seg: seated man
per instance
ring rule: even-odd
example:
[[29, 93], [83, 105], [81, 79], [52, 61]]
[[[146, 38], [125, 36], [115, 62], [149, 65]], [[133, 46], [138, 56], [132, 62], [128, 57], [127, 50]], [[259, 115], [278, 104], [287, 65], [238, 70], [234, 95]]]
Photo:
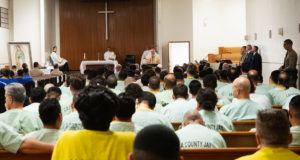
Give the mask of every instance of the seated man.
[[272, 71], [272, 72], [269, 78], [269, 84], [266, 85], [262, 84], [256, 86], [256, 88], [255, 93], [259, 94], [263, 94], [264, 95], [269, 96], [268, 92], [272, 89], [276, 88], [277, 87], [278, 87], [279, 76], [280, 72], [279, 70], [276, 70]]
[[232, 120], [243, 120], [256, 119], [257, 113], [259, 110], [263, 110], [265, 108], [250, 99], [250, 81], [246, 78], [242, 77], [238, 77], [233, 83], [233, 95], [237, 100], [234, 101], [230, 104], [224, 106], [220, 109], [220, 113], [221, 113], [227, 116]]
[[43, 125], [41, 121], [37, 115], [27, 111], [23, 110], [23, 105], [25, 100], [26, 92], [25, 94], [25, 89], [22, 84], [16, 83], [11, 83], [5, 87], [5, 93], [6, 105], [7, 111], [3, 113], [0, 114], [0, 121], [14, 128], [14, 130], [18, 132], [19, 133], [28, 133], [34, 131], [39, 130], [43, 128]]
[[58, 87], [53, 86], [49, 88], [46, 93], [46, 98], [55, 98], [60, 101], [61, 100], [61, 96], [62, 92], [61, 91]]
[[50, 57], [51, 57], [52, 62], [53, 60], [53, 64], [58, 64], [59, 68], [62, 72], [68, 72], [69, 70], [68, 62], [67, 60], [62, 58], [58, 55], [57, 55], [56, 51], [57, 53], [57, 48], [55, 45], [53, 48], [53, 52], [52, 52]]
[[292, 135], [290, 134], [289, 121], [285, 112], [281, 110], [269, 109], [259, 112], [257, 116], [256, 123], [256, 139], [259, 146], [260, 150], [253, 154], [239, 158], [238, 160], [262, 160], [283, 159], [296, 160], [300, 159], [298, 155], [287, 149], [292, 140]]
[[197, 80], [192, 80], [189, 84], [189, 92], [192, 97], [189, 101], [190, 105], [194, 107], [195, 108], [197, 108], [198, 104], [197, 105], [197, 101], [196, 99], [198, 91], [201, 89], [201, 83]]
[[51, 144], [44, 143], [31, 138], [25, 138], [20, 134], [19, 134], [13, 130], [14, 129], [4, 123], [0, 122], [0, 134], [2, 138], [0, 140], [0, 149], [4, 149], [8, 151], [8, 152], [15, 153], [34, 154], [43, 154], [43, 153], [47, 154], [51, 154], [54, 146]]
[[31, 91], [30, 95], [29, 100], [31, 104], [25, 107], [24, 110], [27, 111], [32, 112], [38, 114], [39, 114], [39, 106], [40, 104], [44, 99], [46, 95], [46, 93], [44, 89], [40, 87], [36, 88], [33, 88]]
[[218, 90], [218, 95], [220, 95], [220, 96], [228, 98], [230, 100], [234, 99], [233, 98], [232, 82], [237, 78], [239, 77], [239, 75], [236, 68], [231, 68], [230, 71], [228, 71], [227, 77], [230, 82], [231, 83], [229, 83]]
[[133, 142], [135, 137], [135, 133], [127, 132], [114, 132], [108, 131], [111, 122], [115, 114], [116, 109], [118, 106], [118, 99], [116, 95], [108, 89], [102, 86], [89, 86], [79, 93], [75, 106], [78, 111], [80, 120], [81, 120], [85, 130], [75, 131], [67, 131], [63, 133], [57, 142], [52, 155], [52, 160], [71, 159], [111, 159], [126, 160], [128, 155], [132, 150]]
[[125, 93], [121, 93], [119, 96], [120, 102], [119, 106], [117, 109], [116, 114], [113, 121], [111, 122], [109, 130], [111, 131], [122, 132], [134, 132], [135, 130], [134, 124], [132, 121], [132, 115], [134, 114], [135, 110], [135, 101], [130, 97], [125, 95]]
[[293, 97], [290, 102], [289, 105], [289, 119], [292, 126], [290, 129], [290, 131], [293, 136], [293, 140], [289, 147], [300, 147], [300, 95], [296, 95], [298, 96]]
[[142, 96], [138, 98], [137, 103], [137, 109], [135, 113], [133, 114], [132, 119], [132, 120], [135, 125], [135, 131], [138, 132], [147, 126], [157, 124], [163, 125], [170, 128], [170, 129], [174, 129], [173, 128], [171, 124], [167, 118], [159, 113], [153, 111], [153, 110], [155, 107], [156, 101], [155, 97], [152, 93], [148, 92], [143, 92]]
[[161, 125], [152, 125], [147, 127], [146, 127], [138, 133], [134, 141], [133, 151], [134, 152], [129, 155], [129, 160], [146, 160], [144, 159], [151, 160], [181, 160], [184, 158], [180, 157], [180, 147], [179, 140], [175, 133], [173, 131], [166, 127]]
[[107, 80], [106, 80], [108, 88], [117, 95], [118, 95], [122, 92], [120, 91], [115, 89], [118, 83], [117, 78], [115, 75], [111, 75], [109, 76], [108, 76]]
[[184, 119], [182, 124], [183, 128], [175, 132], [179, 138], [181, 148], [225, 148], [226, 144], [222, 136], [217, 132], [213, 130], [209, 129], [205, 127], [205, 123], [199, 113], [195, 110], [191, 110], [187, 112], [186, 112], [183, 119]]
[[278, 79], [278, 86], [274, 88], [269, 90], [268, 94], [269, 94], [272, 100], [272, 104], [275, 105], [281, 105], [286, 104], [282, 102], [277, 100], [276, 97], [277, 95], [286, 90], [290, 87], [289, 86], [290, 79], [286, 72], [280, 72]]
[[[203, 79], [203, 87], [208, 88], [214, 91], [215, 91], [215, 90], [217, 86], [217, 80], [216, 76], [212, 74], [210, 74], [206, 75]], [[220, 95], [217, 95], [218, 97], [217, 105], [224, 105], [229, 104], [231, 103], [227, 98]]]
[[154, 76], [156, 76], [155, 72], [154, 71], [150, 69], [150, 70], [145, 71], [141, 77], [141, 82], [143, 86], [142, 87], [143, 91], [150, 91], [149, 86], [148, 88], [149, 83], [149, 79]]
[[229, 132], [234, 131], [234, 127], [230, 118], [227, 117], [217, 111], [215, 111], [217, 100], [217, 96], [214, 91], [208, 88], [204, 88], [206, 89], [200, 89], [197, 95], [197, 102], [198, 106], [196, 110], [198, 110], [201, 116], [205, 122], [205, 126], [210, 129], [220, 132]]
[[259, 73], [255, 70], [250, 70], [248, 73], [248, 79], [251, 80], [251, 84], [250, 99], [257, 103], [261, 105], [266, 109], [268, 109], [272, 108], [271, 101], [270, 102], [271, 96], [270, 99], [267, 95], [259, 94], [255, 93], [256, 88], [258, 85], [258, 83], [260, 79]]
[[154, 48], [152, 48], [150, 54], [147, 54], [146, 58], [145, 59], [146, 64], [160, 64], [160, 60], [159, 56], [156, 52]]
[[73, 95], [78, 93], [83, 89], [84, 89], [86, 82], [86, 80], [84, 76], [80, 74], [74, 74], [70, 76], [69, 83], [69, 88], [71, 92], [72, 95], [63, 99], [60, 100], [61, 108], [61, 110], [63, 117], [73, 112], [71, 106], [73, 99]]
[[174, 101], [172, 96], [173, 94], [173, 89], [176, 85], [176, 79], [174, 75], [173, 74], [169, 74], [164, 77], [164, 91], [159, 93], [158, 92], [156, 96], [157, 98], [157, 102], [161, 104], [163, 106], [165, 106]]
[[173, 96], [174, 102], [171, 103], [164, 107], [164, 108], [162, 111], [163, 114], [168, 118], [170, 122], [182, 122], [184, 114], [188, 111], [191, 110], [195, 109], [195, 106], [191, 106], [187, 100], [188, 98], [188, 88], [184, 85], [177, 85], [173, 90]]
[[227, 75], [228, 71], [226, 70], [223, 70], [219, 71], [219, 74], [217, 82], [217, 86], [215, 90], [217, 93], [219, 89], [227, 85], [228, 83]]
[[39, 63], [38, 62], [34, 62], [34, 68], [30, 71], [29, 75], [32, 77], [37, 77], [44, 76], [44, 72], [40, 70], [41, 67]]
[[40, 141], [55, 144], [58, 139], [62, 133], [64, 131], [59, 130], [62, 120], [62, 116], [60, 108], [60, 105], [57, 99], [46, 99], [40, 104], [39, 109], [39, 115], [43, 123], [44, 127], [44, 128], [38, 131], [35, 131], [28, 134], [24, 137], [28, 137], [36, 139]]
[[187, 72], [186, 70], [187, 74], [187, 78], [185, 78], [184, 83], [186, 86], [189, 86], [190, 82], [194, 80], [195, 80], [195, 75], [197, 75], [197, 67], [193, 64], [189, 64], [187, 68]]
[[[154, 94], [154, 95], [157, 101], [157, 98], [158, 100], [157, 94], [160, 93], [160, 78], [156, 76], [152, 76], [149, 80], [149, 82], [148, 86], [150, 90], [151, 93]], [[156, 105], [155, 106], [154, 111], [161, 113], [161, 112], [163, 108], [161, 104], [156, 101]]]
[[49, 74], [52, 76], [59, 76], [63, 75], [63, 72], [60, 71], [59, 68], [58, 64], [54, 64], [54, 70]]

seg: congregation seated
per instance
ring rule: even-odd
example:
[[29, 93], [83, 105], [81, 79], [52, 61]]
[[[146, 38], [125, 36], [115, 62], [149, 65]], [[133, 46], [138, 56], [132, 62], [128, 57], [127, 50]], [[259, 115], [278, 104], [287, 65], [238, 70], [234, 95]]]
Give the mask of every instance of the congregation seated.
[[185, 85], [181, 84], [182, 85], [176, 85], [173, 90], [173, 94], [172, 96], [174, 100], [174, 102], [169, 103], [167, 106], [166, 105], [162, 111], [162, 112], [169, 120], [171, 122], [181, 122], [183, 121], [183, 117], [186, 112], [190, 110], [195, 109], [195, 106], [190, 106], [189, 102], [187, 101], [188, 97], [188, 89]]
[[54, 64], [54, 69], [55, 70], [51, 71], [50, 75], [53, 76], [59, 76], [63, 75], [63, 72], [59, 70], [59, 68], [58, 64]]
[[176, 85], [183, 84], [185, 84], [185, 80], [183, 72], [175, 72], [174, 75], [176, 79]]
[[192, 80], [189, 84], [189, 92], [191, 96], [191, 99], [189, 101], [189, 105], [193, 108], [197, 108], [198, 104], [196, 99], [198, 91], [201, 89], [201, 83], [197, 80]]
[[298, 96], [293, 97], [290, 102], [289, 105], [289, 119], [292, 126], [290, 129], [290, 131], [292, 135], [293, 139], [291, 144], [289, 144], [289, 147], [300, 147], [300, 95], [296, 95]]
[[155, 97], [152, 93], [148, 92], [143, 92], [141, 96], [137, 98], [137, 108], [135, 113], [133, 114], [132, 119], [132, 120], [135, 125], [135, 132], [138, 132], [147, 126], [152, 125], [158, 124], [163, 125], [171, 129], [173, 129], [173, 127], [167, 118], [163, 115], [155, 111], [154, 110], [156, 102], [156, 98]]
[[285, 112], [281, 110], [271, 109], [259, 111], [257, 116], [256, 123], [256, 139], [260, 150], [253, 154], [239, 158], [238, 160], [261, 159], [300, 159], [298, 155], [288, 149], [288, 145], [292, 142], [292, 136], [290, 132], [289, 123], [288, 117]]
[[158, 103], [159, 103], [163, 106], [165, 106], [174, 101], [172, 96], [173, 94], [173, 89], [176, 85], [176, 79], [174, 75], [173, 74], [169, 74], [165, 76], [164, 81], [164, 91], [161, 92], [157, 94], [157, 99]]
[[34, 62], [33, 66], [34, 68], [30, 70], [29, 75], [32, 77], [39, 77], [44, 76], [44, 72], [40, 70], [41, 67], [39, 63], [38, 62]]
[[227, 116], [232, 120], [239, 120], [256, 119], [257, 112], [264, 109], [264, 107], [251, 100], [250, 99], [250, 82], [247, 78], [242, 77], [236, 78], [233, 83], [233, 96], [237, 99], [230, 104], [223, 106], [220, 110], [221, 113]]
[[272, 99], [269, 94], [268, 92], [272, 89], [276, 88], [277, 87], [278, 87], [279, 80], [279, 76], [280, 72], [279, 70], [275, 70], [273, 71], [272, 71], [270, 76], [269, 79], [269, 83], [267, 84], [257, 84], [256, 88], [255, 93], [260, 94], [262, 94], [268, 96], [268, 99], [269, 97], [272, 105]]
[[109, 129], [110, 131], [121, 132], [134, 132], [135, 130], [135, 126], [133, 122], [132, 121], [132, 116], [135, 112], [136, 111], [135, 106], [135, 102], [133, 98], [129, 96], [125, 95], [125, 93], [122, 93], [118, 95], [120, 103], [116, 111], [116, 115], [114, 116], [114, 120], [110, 123], [110, 127]]
[[197, 110], [191, 110], [187, 112], [186, 112], [184, 116], [182, 126], [183, 124], [183, 128], [177, 131], [176, 132], [177, 135], [180, 141], [180, 147], [183, 148], [225, 148], [226, 146], [225, 140], [223, 138], [217, 131], [212, 130], [205, 127], [205, 122]]
[[268, 92], [270, 96], [272, 99], [272, 105], [278, 105], [282, 104], [280, 105], [286, 104], [282, 102], [277, 100], [276, 97], [279, 93], [284, 91], [284, 90], [288, 89], [289, 85], [290, 84], [288, 84], [290, 80], [286, 72], [280, 72], [278, 76], [278, 86], [272, 89]]
[[41, 119], [43, 123], [44, 127], [43, 129], [26, 134], [26, 136], [24, 137], [32, 138], [43, 142], [55, 144], [58, 139], [62, 133], [64, 131], [59, 130], [62, 120], [61, 108], [59, 103], [57, 99], [53, 98], [54, 99], [49, 98], [51, 99], [46, 99], [40, 103], [39, 108], [39, 116]]
[[124, 92], [124, 82], [127, 77], [127, 70], [125, 69], [123, 69], [119, 72], [118, 77], [118, 83], [115, 89], [121, 91], [119, 92]]
[[5, 93], [6, 105], [7, 111], [3, 113], [0, 114], [0, 121], [10, 126], [16, 131], [19, 133], [28, 133], [34, 131], [39, 130], [43, 128], [43, 125], [37, 114], [33, 114], [23, 109], [23, 105], [25, 100], [25, 89], [22, 84], [16, 83], [12, 83], [6, 86], [5, 87]]
[[115, 114], [116, 109], [118, 106], [118, 99], [116, 95], [108, 89], [102, 86], [89, 86], [79, 93], [78, 98], [75, 103], [75, 106], [78, 111], [80, 120], [81, 120], [85, 130], [75, 131], [67, 131], [63, 133], [57, 142], [53, 152], [52, 158], [53, 160], [64, 159], [113, 159], [126, 160], [129, 153], [132, 152], [133, 141], [135, 137], [135, 133], [125, 132], [109, 132], [109, 126]]
[[205, 123], [205, 126], [210, 129], [220, 132], [230, 132], [235, 130], [233, 125], [231, 119], [222, 114], [217, 111], [215, 111], [215, 107], [217, 102], [217, 96], [214, 91], [208, 88], [204, 88], [206, 89], [200, 89], [197, 95], [197, 100], [198, 106], [196, 110], [198, 110], [201, 116]]
[[136, 136], [133, 146], [133, 152], [129, 154], [128, 159], [131, 160], [146, 160], [144, 159], [153, 160], [183, 160], [183, 159], [180, 155], [180, 145], [179, 140], [175, 133], [170, 129], [167, 127], [160, 125], [152, 125], [147, 127], [146, 127], [139, 132]]
[[27, 111], [34, 113], [39, 114], [39, 106], [42, 101], [43, 101], [46, 96], [46, 93], [44, 89], [40, 87], [37, 87], [32, 89], [30, 94], [29, 101], [31, 104], [25, 107], [24, 110]]

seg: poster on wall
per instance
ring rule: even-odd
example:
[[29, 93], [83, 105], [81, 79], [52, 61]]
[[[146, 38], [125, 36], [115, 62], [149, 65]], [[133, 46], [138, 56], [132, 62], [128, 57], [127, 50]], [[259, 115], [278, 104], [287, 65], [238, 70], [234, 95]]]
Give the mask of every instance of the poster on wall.
[[32, 60], [31, 49], [30, 42], [9, 42], [8, 45], [10, 66], [16, 65], [17, 67], [17, 69], [22, 69], [22, 64], [25, 63], [27, 64], [29, 69], [33, 68], [32, 67]]
[[8, 13], [8, 9], [6, 8], [0, 7], [0, 27], [5, 28], [9, 29], [7, 28], [9, 28]]
[[190, 42], [188, 41], [170, 41], [169, 44], [169, 72], [173, 72], [173, 68], [177, 65], [178, 65], [182, 66], [185, 62], [186, 64], [190, 63]]

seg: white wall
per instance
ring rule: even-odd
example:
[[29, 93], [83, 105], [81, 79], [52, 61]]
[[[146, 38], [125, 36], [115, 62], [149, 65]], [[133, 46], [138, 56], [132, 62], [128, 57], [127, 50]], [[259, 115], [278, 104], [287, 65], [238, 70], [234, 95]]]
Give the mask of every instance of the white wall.
[[[268, 83], [268, 78], [273, 70], [278, 69], [283, 63], [286, 52], [283, 47], [283, 41], [288, 38], [293, 40], [294, 44], [294, 49], [298, 54], [298, 58], [300, 58], [299, 54], [300, 52], [300, 35], [299, 31], [300, 17], [300, 0], [246, 0], [246, 8], [247, 34], [250, 38], [248, 44], [258, 45], [261, 49], [261, 53], [263, 61], [263, 75], [265, 80], [264, 83]], [[278, 35], [278, 29], [282, 27], [284, 31], [284, 36]], [[272, 30], [272, 39], [269, 39], [269, 30]], [[254, 40], [254, 34], [257, 33], [257, 40]], [[298, 59], [298, 65], [300, 62]]]
[[191, 47], [191, 61], [193, 58], [193, 0], [157, 0], [156, 3], [157, 10], [156, 11], [156, 28], [157, 32], [156, 39], [156, 44], [158, 47], [158, 51], [162, 58], [162, 63], [164, 68], [167, 69], [169, 64], [168, 63], [168, 41], [190, 41]]
[[244, 35], [246, 34], [246, 14], [245, 10], [246, 8], [245, 4], [245, 0], [193, 0], [193, 9], [194, 19], [193, 17], [194, 25], [194, 56], [195, 60], [205, 59], [209, 53], [218, 54], [218, 47], [224, 46], [225, 47], [233, 47], [245, 45]]
[[[9, 33], [10, 35], [9, 29], [4, 28], [0, 28], [0, 66], [7, 65], [8, 65], [9, 62], [8, 57], [8, 53], [7, 46], [8, 46], [7, 44], [9, 40]], [[8, 0], [0, 0], [0, 6], [6, 8], [10, 9], [9, 7]]]
[[18, 42], [30, 42], [31, 44], [32, 58], [32, 62], [36, 61], [41, 62], [41, 33], [40, 12], [40, 0], [13, 0], [13, 14], [14, 18], [13, 23], [13, 41]]
[[45, 52], [46, 60], [50, 60], [48, 59], [52, 51], [52, 48], [55, 44], [56, 46], [56, 18], [55, 13], [56, 15], [56, 9], [55, 4], [56, 6], [56, 0], [45, 0], [45, 6], [44, 4], [45, 12], [45, 22], [44, 20], [45, 28]]

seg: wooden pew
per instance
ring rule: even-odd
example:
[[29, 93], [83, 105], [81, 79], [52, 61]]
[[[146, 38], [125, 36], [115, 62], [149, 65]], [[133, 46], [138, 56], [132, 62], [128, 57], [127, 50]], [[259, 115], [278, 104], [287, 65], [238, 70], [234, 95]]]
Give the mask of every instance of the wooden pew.
[[240, 120], [238, 121], [232, 121], [232, 122], [234, 126], [236, 131], [250, 131], [250, 129], [255, 128], [255, 120]]
[[16, 154], [10, 153], [4, 150], [0, 150], [0, 159], [3, 160], [51, 160], [51, 154], [36, 154], [32, 155], [22, 154]]
[[282, 105], [272, 105], [272, 108], [275, 109], [282, 109]]
[[257, 147], [256, 139], [255, 136], [255, 132], [220, 132], [220, 133], [224, 139], [227, 145], [227, 147], [239, 147], [237, 148], [244, 147]]
[[171, 123], [175, 131], [177, 131], [181, 125], [183, 123], [179, 122], [173, 122]]
[[[180, 154], [181, 152], [181, 156], [183, 156], [184, 160], [233, 160], [243, 156], [248, 155], [255, 153], [258, 149], [259, 148], [226, 148], [224, 149], [181, 149]], [[288, 148], [291, 150], [299, 155], [300, 155], [300, 148]]]

